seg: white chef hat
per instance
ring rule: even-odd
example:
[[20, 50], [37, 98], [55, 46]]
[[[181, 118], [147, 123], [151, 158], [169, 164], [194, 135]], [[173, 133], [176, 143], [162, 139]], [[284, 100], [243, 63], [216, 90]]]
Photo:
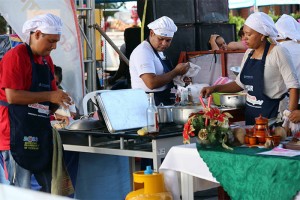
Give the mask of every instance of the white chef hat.
[[26, 43], [29, 43], [30, 33], [39, 30], [43, 33], [46, 34], [61, 34], [62, 30], [62, 25], [63, 25], [62, 21], [58, 16], [48, 13], [49, 14], [38, 15], [31, 19], [26, 21], [23, 26], [22, 33], [25, 35], [26, 39]]
[[246, 19], [245, 24], [246, 25], [252, 29], [266, 36], [269, 36], [275, 43], [278, 32], [276, 29], [275, 24], [271, 17], [266, 14], [262, 12], [256, 12], [252, 14]]
[[278, 19], [278, 20], [275, 24], [276, 27], [278, 31], [278, 35], [277, 39], [284, 39], [288, 38], [293, 40], [293, 41], [297, 42], [297, 40], [300, 40], [300, 24], [291, 16], [284, 14]]
[[177, 27], [174, 23], [173, 20], [166, 16], [163, 16], [148, 24], [148, 28], [154, 31], [155, 34], [166, 37], [173, 37], [175, 32], [177, 31]]

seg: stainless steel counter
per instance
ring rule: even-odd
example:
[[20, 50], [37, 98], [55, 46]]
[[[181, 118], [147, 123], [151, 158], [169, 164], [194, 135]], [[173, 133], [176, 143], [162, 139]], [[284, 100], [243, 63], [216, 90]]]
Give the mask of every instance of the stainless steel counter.
[[59, 131], [61, 135], [62, 141], [64, 145], [64, 149], [68, 151], [84, 152], [89, 153], [105, 154], [130, 157], [132, 161], [132, 170], [135, 171], [134, 158], [137, 157], [144, 158], [148, 158], [153, 160], [153, 167], [156, 172], [161, 164], [161, 159], [165, 157], [170, 148], [173, 146], [182, 144], [182, 133], [183, 127], [172, 124], [161, 125], [159, 135], [155, 136], [141, 136], [137, 135], [137, 130], [130, 130], [111, 134], [106, 130], [79, 131], [61, 130]]

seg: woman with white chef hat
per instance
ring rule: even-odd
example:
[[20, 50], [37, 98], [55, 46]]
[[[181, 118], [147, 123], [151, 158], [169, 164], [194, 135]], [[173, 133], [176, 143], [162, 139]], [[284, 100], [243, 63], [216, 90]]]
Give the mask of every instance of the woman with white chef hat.
[[[277, 41], [281, 46], [286, 48], [291, 56], [294, 66], [298, 79], [299, 81], [300, 77], [300, 24], [291, 16], [284, 14], [276, 21], [275, 25], [278, 31], [278, 34]], [[296, 123], [300, 122], [300, 110], [294, 110], [289, 116], [289, 120], [292, 122]], [[298, 109], [300, 109], [300, 100], [299, 98], [298, 105]]]
[[[263, 117], [270, 118], [276, 118], [285, 109], [283, 105], [284, 100], [286, 100], [285, 96], [289, 91], [289, 102], [288, 109], [291, 111], [297, 109], [298, 101], [298, 91], [299, 85], [290, 55], [286, 49], [276, 44], [276, 38], [278, 33], [275, 27], [273, 20], [266, 14], [262, 12], [257, 12], [250, 15], [247, 19], [244, 25], [245, 40], [249, 48], [245, 53], [241, 64], [242, 68], [241, 72], [237, 77], [235, 81], [224, 85], [219, 85], [203, 88], [201, 92], [201, 96], [207, 96], [214, 92], [238, 92], [243, 90], [247, 90], [247, 95], [245, 113], [246, 125], [253, 125], [255, 122], [255, 118], [261, 114]], [[268, 38], [275, 43], [275, 44], [270, 44]]]

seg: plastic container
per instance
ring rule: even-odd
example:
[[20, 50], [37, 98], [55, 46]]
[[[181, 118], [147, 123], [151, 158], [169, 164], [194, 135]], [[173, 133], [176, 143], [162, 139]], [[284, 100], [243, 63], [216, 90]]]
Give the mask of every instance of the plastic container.
[[167, 192], [165, 188], [164, 179], [163, 174], [153, 172], [150, 166], [147, 166], [147, 169], [144, 171], [140, 171], [133, 173], [133, 190], [135, 190], [131, 192], [126, 196], [126, 200], [140, 200], [144, 199], [159, 200], [163, 199], [166, 200], [172, 200], [172, 196], [171, 193]]

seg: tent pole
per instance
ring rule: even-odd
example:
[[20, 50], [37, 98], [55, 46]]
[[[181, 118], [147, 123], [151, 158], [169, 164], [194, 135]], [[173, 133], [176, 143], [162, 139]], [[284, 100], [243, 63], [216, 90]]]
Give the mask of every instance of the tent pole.
[[119, 49], [109, 37], [102, 29], [98, 24], [94, 24], [93, 27], [94, 29], [98, 30], [101, 34], [113, 48], [119, 55], [122, 60], [129, 66], [129, 60], [127, 58]]

